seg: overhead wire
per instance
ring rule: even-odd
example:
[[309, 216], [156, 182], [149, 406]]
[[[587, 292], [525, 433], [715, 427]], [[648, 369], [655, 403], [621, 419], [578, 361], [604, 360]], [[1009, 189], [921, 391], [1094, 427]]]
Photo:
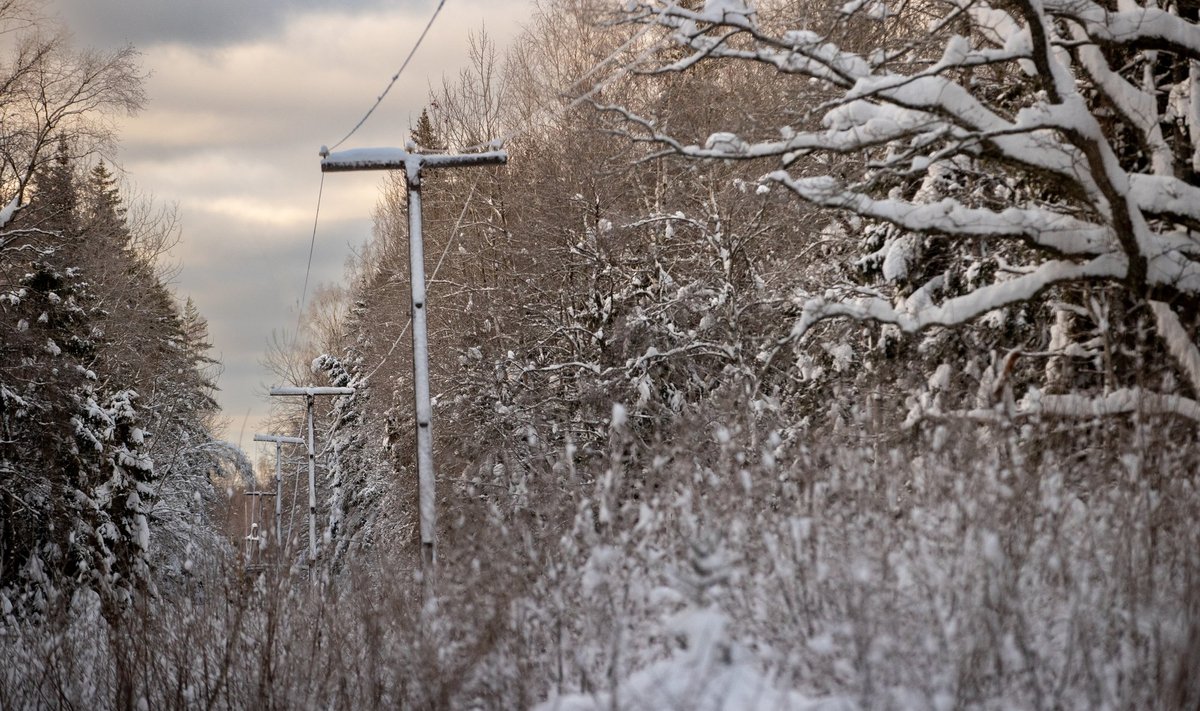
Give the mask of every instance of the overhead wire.
[[446, 0], [440, 0], [426, 25], [400, 67], [392, 77], [382, 93], [377, 97], [376, 101], [352, 129], [341, 139], [332, 146], [330, 150], [336, 149], [352, 136], [365, 123], [386, 97], [408, 65], [421, 45], [445, 4]]
[[314, 217], [304, 283], [298, 309], [296, 326], [293, 336], [293, 350], [298, 344], [300, 331], [306, 303], [307, 292], [313, 259], [318, 228], [320, 211], [322, 202], [325, 173], [321, 172], [320, 181]]
[[[323, 152], [339, 147], [362, 127], [384, 100], [408, 66], [425, 39], [444, 6], [447, 0], [439, 0], [434, 11], [397, 71], [392, 75], [388, 83], [372, 105], [348, 133], [335, 143], [331, 149], [323, 149]], [[310, 277], [320, 211], [323, 193], [324, 173], [322, 172], [315, 211], [311, 241], [303, 288], [298, 310], [296, 328], [293, 337], [293, 348], [297, 345], [306, 302], [307, 290]]]

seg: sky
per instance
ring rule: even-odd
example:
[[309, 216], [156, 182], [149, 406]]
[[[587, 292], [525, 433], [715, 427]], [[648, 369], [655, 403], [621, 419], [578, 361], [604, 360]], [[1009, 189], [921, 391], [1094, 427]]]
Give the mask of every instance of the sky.
[[[178, 206], [183, 238], [173, 255], [181, 267], [173, 285], [180, 297], [191, 296], [208, 321], [215, 354], [224, 366], [218, 399], [229, 422], [224, 436], [248, 449], [268, 409], [267, 388], [277, 383], [261, 362], [273, 333], [293, 332], [303, 289], [320, 183], [319, 148], [337, 143], [364, 116], [400, 65], [433, 12], [435, 0], [48, 0], [47, 9], [61, 18], [79, 46], [100, 49], [135, 45], [147, 73], [145, 110], [119, 123], [120, 149], [114, 160], [131, 186], [160, 204]], [[432, 87], [455, 75], [466, 60], [469, 33], [485, 28], [501, 49], [518, 33], [530, 13], [531, 0], [447, 0], [427, 39], [381, 106], [342, 148], [403, 145]], [[330, 174], [325, 180], [308, 293], [320, 282], [341, 282], [347, 256], [370, 237], [371, 215], [384, 180], [380, 172]]]

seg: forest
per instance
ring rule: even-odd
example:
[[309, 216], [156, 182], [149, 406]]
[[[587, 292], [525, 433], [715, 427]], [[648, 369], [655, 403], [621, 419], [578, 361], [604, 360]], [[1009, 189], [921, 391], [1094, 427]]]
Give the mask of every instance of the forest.
[[[126, 195], [105, 159], [118, 143], [107, 118], [145, 103], [136, 51], [97, 53], [27, 27], [13, 2], [0, 2], [0, 33], [15, 38], [0, 67], [0, 503], [0, 708], [758, 709], [1195, 709], [1200, 704], [1200, 4], [1183, 0], [852, 0], [843, 4], [796, 0], [539, 0], [519, 39], [501, 48], [481, 29], [472, 38], [469, 68], [436, 84], [411, 132], [410, 155], [481, 153], [504, 146], [506, 165], [432, 170], [422, 176], [437, 552], [423, 551], [414, 412], [408, 185], [403, 171], [385, 173], [372, 236], [347, 265], [343, 281], [316, 290], [293, 337], [275, 338], [266, 360], [282, 386], [353, 389], [315, 402], [312, 491], [305, 446], [281, 447], [286, 530], [264, 512], [247, 544], [242, 493], [273, 490], [275, 461], [254, 462], [222, 439], [206, 318], [170, 290], [169, 254], [181, 216]], [[306, 436], [304, 400], [278, 397], [270, 426], [279, 435]], [[315, 536], [300, 521], [315, 501]]]

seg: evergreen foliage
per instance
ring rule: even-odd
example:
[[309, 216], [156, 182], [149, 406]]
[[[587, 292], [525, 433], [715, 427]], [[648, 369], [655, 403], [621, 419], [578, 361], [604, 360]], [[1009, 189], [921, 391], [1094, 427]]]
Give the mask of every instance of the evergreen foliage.
[[183, 574], [190, 551], [219, 556], [223, 545], [215, 521], [217, 498], [209, 476], [220, 460], [219, 453], [207, 449], [216, 410], [205, 322], [192, 303], [180, 308], [149, 265], [133, 252], [123, 204], [114, 176], [102, 161], [81, 179], [68, 138], [58, 141], [56, 157], [31, 182], [29, 203], [9, 228], [27, 231], [28, 239], [10, 244], [0, 265], [5, 336], [0, 357], [0, 412], [5, 434], [0, 450], [4, 473], [0, 581], [6, 615], [50, 614], [71, 602], [77, 590], [90, 590], [98, 595], [105, 618], [115, 620], [141, 596], [154, 595], [162, 575]]

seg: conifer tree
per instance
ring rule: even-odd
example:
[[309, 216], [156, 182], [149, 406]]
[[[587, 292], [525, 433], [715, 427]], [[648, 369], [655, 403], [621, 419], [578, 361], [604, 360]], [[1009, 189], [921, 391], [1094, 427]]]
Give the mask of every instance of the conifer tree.
[[35, 174], [33, 179], [34, 205], [27, 212], [36, 226], [44, 230], [59, 233], [64, 239], [76, 237], [79, 229], [78, 214], [80, 199], [79, 190], [68, 140], [60, 137], [54, 159]]
[[411, 138], [420, 152], [435, 153], [446, 150], [443, 141], [439, 135], [429, 115], [428, 109], [422, 109], [415, 128], [411, 129]]

